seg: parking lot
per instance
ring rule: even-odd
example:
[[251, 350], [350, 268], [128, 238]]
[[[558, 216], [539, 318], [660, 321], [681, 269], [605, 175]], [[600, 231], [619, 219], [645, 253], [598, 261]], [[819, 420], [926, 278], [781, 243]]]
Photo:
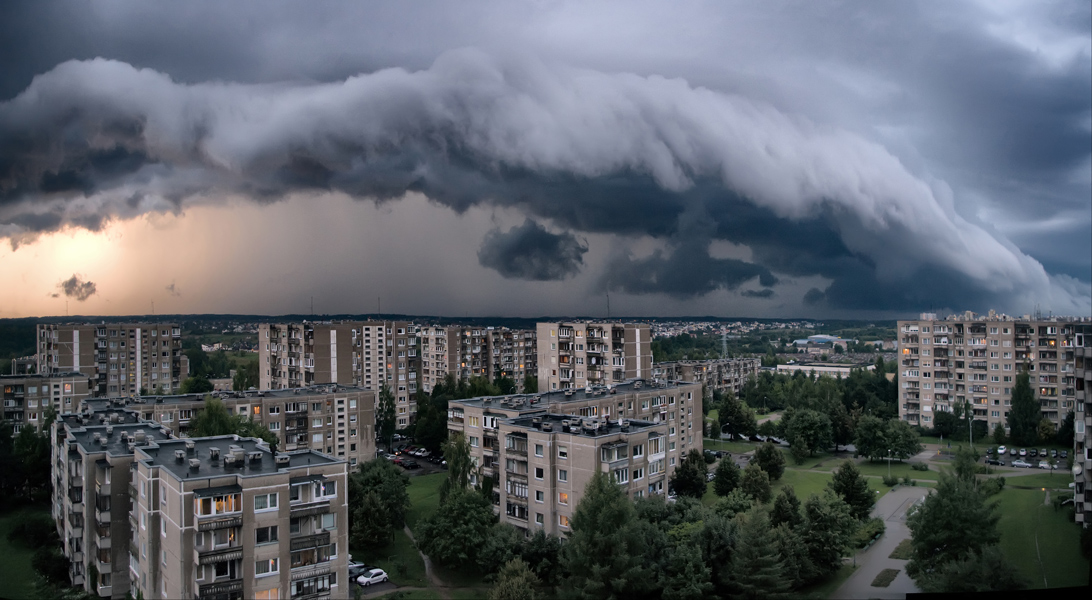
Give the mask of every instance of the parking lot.
[[392, 445], [390, 453], [386, 452], [386, 446], [382, 444], [377, 452], [377, 456], [390, 461], [402, 468], [410, 474], [429, 474], [446, 470], [446, 463], [440, 453], [433, 454], [413, 444], [412, 440], [402, 440]]
[[1034, 468], [1050, 470], [1052, 464], [1054, 470], [1065, 469], [1068, 456], [1068, 450], [1059, 451], [1055, 449], [1048, 450], [1044, 448], [1021, 448], [1001, 446], [988, 448], [986, 455], [983, 460], [986, 464], [1019, 468]]

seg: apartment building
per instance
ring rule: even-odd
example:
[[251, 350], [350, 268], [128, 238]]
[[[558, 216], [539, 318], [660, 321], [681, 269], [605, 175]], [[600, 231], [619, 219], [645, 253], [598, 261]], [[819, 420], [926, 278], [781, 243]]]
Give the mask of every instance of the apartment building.
[[29, 424], [40, 428], [44, 421], [46, 409], [51, 406], [59, 413], [75, 411], [83, 400], [90, 396], [90, 379], [85, 374], [78, 373], [57, 373], [50, 375], [31, 374], [15, 375], [0, 375], [0, 389], [3, 393], [3, 419], [13, 425], [13, 433], [18, 433], [24, 424]]
[[410, 323], [397, 321], [357, 321], [353, 322], [312, 322], [280, 324], [263, 324], [259, 326], [259, 370], [260, 390], [287, 389], [332, 383], [354, 386], [378, 392], [385, 383], [395, 397], [398, 426], [407, 426], [416, 412], [415, 395], [417, 391], [422, 361], [418, 344], [417, 327]]
[[443, 326], [417, 326], [416, 331], [421, 359], [420, 363], [421, 371], [419, 377], [420, 391], [431, 394], [435, 385], [443, 382], [448, 372], [448, 329]]
[[761, 359], [753, 358], [729, 358], [731, 359], [687, 360], [653, 363], [653, 378], [660, 380], [692, 382], [704, 384], [707, 392], [710, 396], [714, 390], [738, 394], [749, 377], [757, 376], [761, 366]]
[[643, 324], [623, 323], [560, 322], [560, 323], [537, 323], [538, 383], [540, 392], [616, 383], [631, 379], [649, 378], [653, 375], [650, 326]]
[[898, 355], [900, 392], [899, 418], [924, 427], [932, 427], [932, 415], [939, 411], [949, 411], [968, 402], [972, 406], [975, 418], [986, 422], [991, 431], [996, 424], [1005, 425], [1016, 375], [1027, 368], [1035, 395], [1041, 406], [1042, 415], [1058, 425], [1068, 411], [1074, 410], [1074, 330], [1082, 318], [1033, 318], [1028, 315], [1018, 318], [991, 312], [986, 317], [969, 312], [940, 319], [934, 313], [923, 313], [918, 320], [898, 321], [899, 343]]
[[159, 440], [136, 448], [130, 491], [133, 508], [128, 517], [133, 536], [128, 546], [131, 593], [147, 599], [188, 598], [216, 599], [349, 598], [351, 586], [347, 574], [348, 547], [347, 462], [310, 450], [274, 454], [261, 440], [228, 436], [175, 440]]
[[170, 393], [178, 389], [181, 383], [189, 374], [188, 360], [182, 352], [180, 326], [176, 323], [153, 324], [149, 323], [125, 324], [38, 324], [37, 329], [38, 361], [37, 372], [44, 375], [79, 372], [91, 379], [91, 392], [94, 397], [136, 396], [145, 393]]
[[1075, 521], [1088, 528], [1092, 522], [1092, 442], [1092, 383], [1092, 324], [1082, 323], [1075, 325], [1073, 366], [1075, 415], [1074, 424], [1074, 452], [1073, 473], [1075, 481]]
[[[322, 385], [303, 388], [257, 392], [224, 392], [216, 395], [233, 414], [241, 415], [265, 426], [278, 437], [278, 450], [289, 451], [312, 449], [346, 461], [352, 466], [375, 458], [375, 416], [376, 392], [352, 386]], [[82, 408], [99, 411], [124, 409], [133, 411], [143, 419], [167, 427], [177, 436], [189, 436], [189, 421], [205, 406], [205, 396], [201, 394], [88, 401]]]
[[471, 456], [482, 477], [491, 477], [495, 487], [493, 499], [502, 520], [526, 531], [538, 527], [556, 535], [568, 531], [568, 524], [590, 477], [597, 469], [609, 473], [632, 497], [665, 493], [669, 476], [689, 449], [702, 450], [702, 411], [701, 384], [691, 383], [668, 384], [635, 379], [618, 385], [546, 393], [467, 399], [449, 403], [448, 432], [465, 434], [471, 448]]
[[70, 580], [73, 585], [103, 597], [124, 598], [129, 591], [129, 542], [131, 535], [129, 516], [130, 507], [129, 488], [133, 456], [136, 447], [171, 438], [171, 431], [154, 423], [142, 422], [135, 412], [110, 409], [82, 415], [67, 414], [60, 417], [53, 424], [51, 458], [53, 484], [52, 515], [56, 523], [64, 554], [70, 561]]
[[491, 381], [504, 377], [512, 379], [523, 392], [533, 392], [538, 390], [522, 390], [524, 378], [528, 374], [537, 376], [537, 331], [489, 327], [449, 327], [449, 371], [465, 382], [473, 377], [481, 377]]

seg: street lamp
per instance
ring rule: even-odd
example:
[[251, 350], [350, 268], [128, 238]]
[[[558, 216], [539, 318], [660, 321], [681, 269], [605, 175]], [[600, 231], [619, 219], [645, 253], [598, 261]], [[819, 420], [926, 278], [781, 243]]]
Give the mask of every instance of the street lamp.
[[891, 455], [892, 451], [893, 450], [889, 449], [887, 454], [888, 468], [888, 479], [892, 478], [891, 477]]

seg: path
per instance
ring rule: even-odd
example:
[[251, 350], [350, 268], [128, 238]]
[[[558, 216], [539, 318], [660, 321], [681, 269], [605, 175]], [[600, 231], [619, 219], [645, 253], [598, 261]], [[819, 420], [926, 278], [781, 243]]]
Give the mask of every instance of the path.
[[[905, 521], [907, 510], [928, 494], [928, 489], [917, 487], [899, 487], [882, 496], [873, 509], [872, 516], [884, 519], [886, 528], [884, 535], [869, 548], [856, 554], [855, 560], [860, 566], [840, 588], [829, 597], [842, 599], [903, 598], [909, 593], [921, 592], [906, 573], [906, 565], [908, 561], [888, 558], [890, 554], [901, 541], [910, 537], [910, 533]], [[872, 587], [871, 583], [882, 569], [899, 569], [899, 573], [887, 588]]]
[[[418, 548], [418, 551], [423, 560], [427, 578], [432, 586], [443, 599], [450, 600], [451, 596], [446, 583], [441, 580], [436, 574], [432, 565], [431, 561], [428, 556], [423, 553]], [[405, 533], [409, 538], [416, 548], [417, 547], [415, 539], [410, 529], [407, 524], [404, 528]]]

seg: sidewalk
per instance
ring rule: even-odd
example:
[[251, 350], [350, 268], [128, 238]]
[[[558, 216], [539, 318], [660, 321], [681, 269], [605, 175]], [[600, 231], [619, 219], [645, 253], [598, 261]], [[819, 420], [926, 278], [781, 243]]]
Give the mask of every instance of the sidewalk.
[[[902, 540], [911, 537], [905, 522], [907, 510], [928, 493], [929, 489], [918, 487], [899, 487], [880, 498], [873, 510], [872, 516], [884, 519], [886, 528], [884, 535], [868, 549], [857, 554], [856, 561], [859, 567], [842, 586], [829, 597], [838, 599], [903, 598], [909, 593], [921, 592], [906, 573], [906, 560], [890, 559], [889, 555]], [[871, 583], [882, 569], [899, 569], [899, 574], [887, 588], [872, 587]]]

